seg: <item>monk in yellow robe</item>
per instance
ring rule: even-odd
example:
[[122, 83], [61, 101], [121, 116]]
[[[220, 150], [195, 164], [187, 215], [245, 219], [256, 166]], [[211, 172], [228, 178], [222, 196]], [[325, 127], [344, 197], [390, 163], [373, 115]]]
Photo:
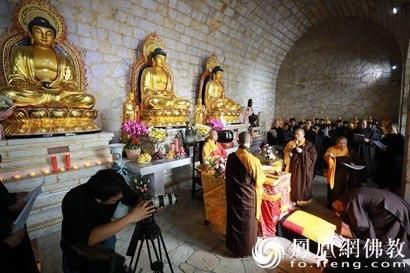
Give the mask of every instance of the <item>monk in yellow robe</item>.
[[202, 159], [204, 162], [211, 158], [216, 158], [220, 157], [226, 159], [227, 155], [226, 151], [225, 150], [220, 143], [217, 142], [218, 138], [218, 134], [216, 130], [215, 129], [211, 129], [209, 133], [208, 139], [204, 145], [202, 151]]
[[263, 189], [263, 184], [266, 178], [259, 160], [250, 153], [249, 149], [251, 142], [251, 135], [247, 132], [243, 132], [239, 134], [239, 147], [237, 151], [228, 156], [226, 172], [226, 191], [227, 213], [226, 240], [226, 247], [236, 255], [240, 257], [251, 255], [252, 249], [255, 244], [257, 239], [258, 221], [261, 216], [261, 208]]
[[332, 202], [340, 198], [349, 191], [356, 188], [361, 187], [361, 181], [364, 179], [362, 171], [355, 170], [345, 165], [353, 162], [357, 165], [361, 165], [364, 163], [353, 149], [349, 149], [347, 145], [347, 137], [341, 136], [336, 139], [336, 145], [329, 147], [325, 153], [324, 158], [328, 166], [327, 175], [328, 193], [327, 191], [328, 202], [327, 207], [331, 207]]

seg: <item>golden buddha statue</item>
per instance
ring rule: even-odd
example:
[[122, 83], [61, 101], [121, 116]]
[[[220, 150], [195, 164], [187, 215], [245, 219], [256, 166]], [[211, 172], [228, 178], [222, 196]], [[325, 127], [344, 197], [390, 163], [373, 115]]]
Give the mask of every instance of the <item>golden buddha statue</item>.
[[4, 55], [10, 57], [2, 59], [0, 68], [4, 73], [0, 79], [0, 94], [11, 98], [17, 107], [11, 117], [5, 121], [5, 132], [7, 136], [54, 134], [84, 132], [95, 132], [101, 129], [92, 121], [97, 117], [98, 111], [92, 109], [95, 103], [95, 98], [85, 93], [86, 80], [84, 65], [80, 52], [66, 41], [64, 20], [58, 12], [52, 5], [39, 0], [23, 0], [17, 7], [15, 14], [13, 30], [3, 34], [0, 39], [1, 49]]
[[128, 99], [124, 105], [123, 121], [129, 120], [134, 110], [136, 112], [135, 119], [143, 121], [148, 126], [160, 127], [175, 126], [182, 126], [189, 122], [190, 106], [191, 104], [189, 100], [176, 96], [174, 89], [173, 75], [168, 66], [167, 61], [167, 55], [163, 49], [165, 47], [156, 32], [150, 34], [143, 40], [142, 51], [142, 58], [133, 62], [130, 73], [130, 89]]
[[224, 86], [222, 80], [223, 73], [223, 69], [219, 66], [215, 66], [212, 72], [212, 79], [207, 82], [205, 89], [205, 107], [208, 112], [233, 111], [235, 112], [240, 110], [243, 107], [229, 98], [225, 97], [224, 90]]
[[142, 96], [141, 97], [144, 108], [148, 110], [151, 109], [155, 110], [166, 109], [173, 110], [175, 109], [188, 110], [190, 106], [190, 101], [185, 99], [178, 98], [173, 91], [172, 80], [169, 72], [165, 65], [166, 61], [166, 53], [160, 48], [156, 48], [152, 53], [151, 60], [152, 66], [144, 69], [141, 76], [140, 88]]
[[206, 111], [205, 107], [202, 103], [202, 99], [200, 98], [198, 98], [195, 107], [195, 124], [203, 124], [205, 123], [205, 119]]
[[78, 87], [71, 61], [65, 56], [59, 53], [53, 48], [56, 34], [56, 30], [47, 19], [40, 17], [35, 17], [28, 25], [30, 32], [30, 45], [18, 47], [15, 47], [11, 55], [10, 68], [8, 76], [8, 85], [0, 88], [0, 93], [13, 99], [14, 104], [18, 106], [68, 108], [83, 108], [88, 109], [93, 107], [95, 103], [94, 97], [78, 91]]

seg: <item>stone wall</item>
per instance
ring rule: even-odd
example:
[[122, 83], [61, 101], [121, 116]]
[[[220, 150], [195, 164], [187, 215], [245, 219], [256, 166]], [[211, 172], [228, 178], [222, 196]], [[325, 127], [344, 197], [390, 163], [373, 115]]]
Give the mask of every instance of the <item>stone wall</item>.
[[[359, 18], [366, 18], [376, 25], [385, 27], [400, 44], [401, 49], [407, 48], [409, 33], [409, 23], [404, 12], [400, 12], [394, 16], [385, 13], [394, 5], [388, 1], [347, 0], [332, 2], [325, 0], [312, 1], [308, 0], [265, 1], [255, 0], [246, 1], [236, 0], [121, 0], [117, 1], [101, 0], [50, 0], [64, 16], [68, 27], [68, 37], [84, 54], [88, 74], [89, 92], [97, 98], [96, 108], [100, 111], [99, 122], [104, 130], [118, 132], [121, 121], [121, 110], [129, 85], [128, 75], [131, 63], [139, 56], [138, 45], [148, 33], [156, 31], [164, 41], [169, 57], [169, 62], [175, 75], [175, 90], [178, 95], [190, 98], [193, 103], [200, 75], [207, 58], [213, 51], [217, 54], [225, 70], [226, 94], [244, 105], [249, 97], [254, 99], [254, 111], [261, 112], [264, 120], [271, 119], [274, 111], [276, 84], [279, 68], [286, 55], [296, 42], [310, 29], [328, 20], [351, 16]], [[0, 32], [10, 26], [12, 14], [17, 0], [0, 1]]]
[[[257, 38], [268, 24], [248, 21], [251, 12], [257, 6], [251, 2], [250, 11], [240, 3], [228, 5], [220, 1], [155, 1], [151, 0], [133, 1], [84, 0], [78, 1], [63, 0], [50, 2], [64, 15], [68, 30], [68, 39], [81, 50], [85, 58], [88, 80], [88, 92], [96, 97], [96, 107], [100, 112], [98, 121], [106, 131], [118, 132], [122, 118], [122, 106], [129, 88], [128, 74], [132, 63], [141, 53], [139, 45], [147, 34], [156, 31], [163, 40], [171, 69], [175, 77], [175, 91], [177, 95], [189, 98], [193, 102], [207, 58], [212, 52], [216, 53], [223, 68], [227, 96], [233, 98], [242, 105], [246, 105], [248, 98], [253, 98], [255, 112], [268, 111], [267, 105], [274, 105], [274, 96], [275, 64], [264, 55], [267, 50], [285, 52], [277, 49], [280, 45], [269, 48], [268, 38]], [[11, 15], [17, 1], [7, 0], [0, 3], [0, 32], [11, 25]], [[254, 12], [252, 21], [258, 18]]]
[[[393, 37], [383, 29], [372, 23], [359, 19], [350, 18], [338, 21], [323, 23], [314, 28], [298, 41], [285, 58], [280, 69], [277, 82], [275, 116], [288, 117], [294, 116], [298, 118], [305, 117], [329, 117], [334, 119], [340, 116], [344, 118], [363, 117], [372, 117], [380, 119], [387, 117], [397, 121], [399, 117], [399, 108], [401, 77], [401, 60], [400, 49]], [[399, 68], [395, 70], [390, 69], [393, 63]]]

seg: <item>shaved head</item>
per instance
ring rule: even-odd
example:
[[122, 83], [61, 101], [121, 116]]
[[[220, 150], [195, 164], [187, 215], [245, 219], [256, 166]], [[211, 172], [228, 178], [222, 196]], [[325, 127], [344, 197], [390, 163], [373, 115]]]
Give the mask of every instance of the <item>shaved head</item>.
[[247, 132], [241, 132], [238, 137], [238, 141], [239, 145], [241, 145], [245, 146], [250, 147], [251, 139], [251, 135]]

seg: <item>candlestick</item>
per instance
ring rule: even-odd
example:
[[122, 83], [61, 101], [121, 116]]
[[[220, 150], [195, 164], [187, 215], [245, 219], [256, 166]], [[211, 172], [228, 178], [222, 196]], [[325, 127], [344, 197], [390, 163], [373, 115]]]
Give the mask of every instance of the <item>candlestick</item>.
[[65, 154], [64, 159], [65, 157], [65, 169], [67, 170], [71, 169], [71, 158], [70, 154]]
[[51, 171], [54, 173], [58, 172], [58, 166], [57, 159], [56, 155], [52, 155], [51, 158]]

